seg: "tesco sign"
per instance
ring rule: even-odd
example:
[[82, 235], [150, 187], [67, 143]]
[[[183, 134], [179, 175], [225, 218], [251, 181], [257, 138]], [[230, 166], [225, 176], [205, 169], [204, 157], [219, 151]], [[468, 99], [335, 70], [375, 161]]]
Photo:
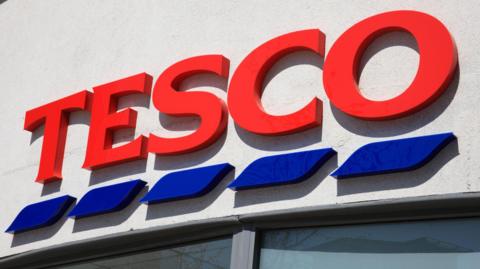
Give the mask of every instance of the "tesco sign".
[[[210, 145], [226, 130], [229, 112], [236, 124], [247, 131], [261, 135], [282, 135], [298, 132], [319, 126], [322, 120], [322, 101], [315, 97], [301, 109], [288, 115], [277, 116], [268, 114], [261, 106], [262, 83], [268, 70], [282, 57], [289, 53], [300, 50], [309, 50], [325, 58], [325, 34], [316, 28], [288, 33], [270, 40], [256, 48], [239, 64], [229, 81], [227, 103], [208, 92], [177, 92], [179, 84], [187, 77], [201, 73], [211, 73], [229, 79], [229, 59], [222, 55], [202, 55], [183, 60], [172, 65], [159, 75], [154, 84], [151, 75], [143, 73], [94, 87], [92, 92], [85, 90], [33, 109], [26, 112], [24, 128], [32, 132], [44, 123], [45, 128], [37, 182], [45, 183], [62, 179], [62, 165], [70, 111], [87, 110], [91, 112], [91, 120], [83, 169], [96, 169], [129, 161], [147, 158], [148, 152], [160, 155], [180, 154], [195, 151]], [[392, 11], [370, 17], [352, 26], [336, 40], [325, 59], [323, 81], [328, 98], [335, 107], [347, 114], [364, 120], [386, 120], [405, 116], [421, 109], [439, 97], [449, 84], [457, 66], [457, 53], [454, 41], [446, 27], [437, 19], [427, 14], [415, 11]], [[412, 83], [398, 96], [387, 100], [375, 101], [365, 98], [358, 89], [359, 63], [364, 51], [375, 38], [390, 31], [405, 31], [412, 35], [418, 44], [420, 59], [417, 73]], [[130, 108], [118, 111], [116, 102], [119, 97], [136, 93], [150, 95], [154, 106], [159, 112], [174, 116], [198, 116], [202, 121], [196, 131], [186, 136], [175, 138], [160, 137], [152, 133], [147, 136], [141, 135], [123, 146], [112, 147], [113, 132], [119, 129], [136, 127], [137, 112]]]

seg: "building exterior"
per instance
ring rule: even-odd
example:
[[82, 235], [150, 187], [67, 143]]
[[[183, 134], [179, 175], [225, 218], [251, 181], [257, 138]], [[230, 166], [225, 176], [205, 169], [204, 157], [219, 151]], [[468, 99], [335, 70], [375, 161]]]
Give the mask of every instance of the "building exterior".
[[0, 234], [0, 268], [386, 268], [477, 268], [480, 261], [480, 167], [479, 75], [480, 7], [476, 1], [314, 1], [308, 0], [286, 1], [47, 1], [7, 0], [0, 3], [0, 29], [1, 141], [0, 179], [2, 183], [0, 227], [6, 232]]

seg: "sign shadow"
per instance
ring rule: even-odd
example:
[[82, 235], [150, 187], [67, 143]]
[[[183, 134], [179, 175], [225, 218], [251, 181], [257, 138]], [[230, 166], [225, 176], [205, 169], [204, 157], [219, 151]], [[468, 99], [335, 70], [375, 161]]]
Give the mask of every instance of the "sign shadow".
[[337, 180], [337, 195], [342, 196], [354, 194], [397, 189], [405, 189], [418, 186], [426, 182], [430, 179], [446, 164], [455, 157], [459, 155], [458, 140], [456, 139], [452, 141], [429, 162], [423, 166], [415, 170], [388, 174], [377, 175], [357, 177]]
[[274, 186], [254, 189], [238, 191], [235, 194], [234, 208], [252, 205], [284, 200], [292, 200], [304, 197], [310, 193], [319, 186], [328, 175], [336, 169], [338, 165], [337, 154], [335, 154], [317, 171], [310, 177], [304, 181], [298, 183], [279, 186]]

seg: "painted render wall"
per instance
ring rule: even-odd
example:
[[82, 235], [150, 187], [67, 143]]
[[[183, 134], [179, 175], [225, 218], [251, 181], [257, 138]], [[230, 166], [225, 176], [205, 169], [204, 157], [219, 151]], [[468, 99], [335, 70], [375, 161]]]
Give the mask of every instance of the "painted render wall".
[[[170, 171], [230, 161], [237, 168], [209, 194], [201, 198], [150, 206], [133, 204], [121, 212], [76, 221], [64, 218], [53, 226], [15, 235], [0, 233], [0, 257], [61, 243], [131, 230], [208, 218], [301, 207], [382, 199], [480, 191], [480, 123], [479, 118], [480, 55], [477, 48], [480, 43], [480, 6], [476, 0], [386, 1], [342, 1], [310, 0], [280, 1], [150, 1], [146, 0], [114, 1], [7, 0], [0, 4], [0, 135], [0, 182], [0, 230], [5, 230], [25, 205], [66, 194], [79, 198], [90, 189], [137, 178], [148, 181], [150, 186]], [[319, 28], [327, 35], [327, 51], [340, 34], [360, 20], [385, 11], [408, 9], [426, 12], [440, 19], [451, 32], [457, 44], [459, 56], [459, 70], [449, 88], [436, 102], [420, 112], [401, 119], [382, 122], [367, 122], [350, 117], [332, 107], [325, 95], [322, 83], [322, 59], [311, 53], [299, 52], [283, 58], [269, 73], [262, 101], [266, 110], [274, 114], [286, 114], [301, 108], [314, 96], [318, 96], [324, 103], [323, 127], [284, 137], [263, 137], [251, 134], [237, 127], [230, 117], [227, 134], [211, 147], [194, 153], [170, 157], [156, 157], [151, 153], [147, 161], [139, 161], [91, 172], [82, 168], [87, 139], [89, 114], [85, 112], [72, 113], [70, 119], [63, 170], [64, 181], [43, 186], [34, 182], [38, 167], [43, 133], [42, 128], [32, 133], [23, 130], [25, 112], [78, 91], [143, 72], [153, 75], [154, 79], [168, 66], [182, 59], [203, 54], [223, 54], [231, 60], [230, 76], [243, 58], [254, 48], [273, 37], [297, 30]], [[382, 176], [363, 177], [339, 182], [328, 175], [356, 149], [365, 143], [396, 138], [439, 133], [453, 131], [459, 140], [449, 145], [428, 165], [416, 171]], [[399, 94], [411, 81], [415, 75], [419, 58], [414, 40], [406, 34], [391, 33], [376, 40], [364, 56], [360, 85], [364, 94], [373, 99], [385, 99]], [[236, 193], [224, 187], [252, 161], [262, 156], [331, 146], [338, 151], [338, 158], [333, 159], [309, 180], [295, 185], [254, 190]], [[166, 136], [180, 136], [195, 129], [199, 122], [194, 119], [177, 119], [159, 114], [145, 96], [130, 96], [121, 99], [121, 107], [134, 105], [139, 113], [135, 135], [151, 133]], [[181, 85], [186, 90], [210, 90], [226, 101], [226, 82], [210, 76], [195, 76]], [[117, 141], [128, 141], [133, 133], [122, 131], [117, 134]]]

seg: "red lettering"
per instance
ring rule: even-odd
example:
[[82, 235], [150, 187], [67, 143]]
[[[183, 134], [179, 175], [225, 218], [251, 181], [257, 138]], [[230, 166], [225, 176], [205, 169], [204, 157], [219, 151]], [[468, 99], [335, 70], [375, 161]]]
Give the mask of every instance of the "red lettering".
[[[408, 115], [424, 107], [435, 100], [447, 87], [453, 77], [457, 64], [457, 53], [454, 41], [445, 26], [431, 15], [413, 11], [393, 11], [370, 17], [352, 26], [333, 44], [324, 65], [323, 80], [326, 92], [331, 102], [339, 109], [352, 116], [369, 120], [384, 120]], [[153, 105], [162, 113], [178, 117], [196, 116], [202, 119], [199, 128], [192, 134], [176, 138], [165, 138], [150, 134], [149, 139], [142, 135], [121, 146], [113, 147], [113, 131], [123, 128], [136, 128], [137, 111], [129, 108], [117, 112], [118, 97], [138, 93], [150, 95], [152, 84], [152, 77], [144, 73], [95, 87], [91, 109], [91, 120], [85, 159], [83, 168], [94, 169], [129, 161], [147, 158], [147, 152], [163, 155], [186, 153], [209, 146], [226, 130], [228, 118], [228, 113], [225, 103], [211, 92], [179, 92], [178, 88], [183, 80], [195, 74], [208, 73], [229, 79], [229, 60], [221, 55], [204, 55], [186, 59], [171, 66], [161, 74], [155, 84], [152, 99]], [[228, 90], [228, 108], [235, 122], [242, 128], [254, 133], [264, 135], [283, 135], [297, 132], [320, 125], [322, 120], [322, 102], [315, 97], [299, 111], [286, 115], [277, 116], [268, 114], [263, 108], [261, 102], [263, 80], [269, 69], [284, 55], [300, 50], [308, 50], [325, 57], [325, 36], [320, 30], [311, 29], [286, 34], [273, 39], [256, 48], [240, 63], [232, 78]], [[358, 65], [365, 50], [375, 38], [392, 31], [404, 31], [411, 34], [417, 41], [420, 57], [418, 71], [413, 81], [403, 93], [396, 97], [381, 101], [370, 100], [361, 95], [358, 85]], [[33, 132], [40, 124], [46, 124], [39, 169], [36, 181], [45, 182], [60, 180], [68, 123], [68, 113], [75, 110], [86, 110], [91, 93], [83, 91], [26, 112], [25, 129]]]
[[227, 125], [228, 113], [224, 102], [216, 96], [207, 92], [178, 92], [177, 90], [181, 82], [189, 76], [201, 73], [211, 73], [228, 79], [229, 71], [229, 60], [221, 55], [206, 55], [191, 58], [181, 61], [171, 66], [161, 74], [155, 84], [152, 99], [154, 105], [160, 112], [175, 116], [196, 116], [200, 117], [201, 121], [199, 128], [193, 133], [186, 136], [175, 138], [165, 138], [159, 137], [153, 134], [149, 135], [149, 151], [161, 155], [184, 153], [194, 151], [206, 147], [214, 142], [224, 131]]
[[68, 125], [69, 112], [77, 110], [84, 110], [87, 105], [87, 100], [91, 94], [87, 91], [82, 91], [58, 100], [34, 109], [27, 111], [24, 125], [24, 129], [32, 132], [44, 123], [44, 135], [38, 172], [36, 182], [46, 183], [62, 179], [62, 169]]
[[[424, 107], [436, 99], [447, 87], [452, 78], [457, 65], [457, 53], [455, 44], [450, 34], [444, 25], [434, 17], [423, 13], [412, 11], [395, 11], [381, 14], [368, 18], [356, 24], [340, 36], [328, 53], [324, 67], [324, 75], [323, 79], [326, 92], [331, 102], [340, 110], [352, 116], [370, 120], [381, 120], [401, 117], [412, 113]], [[373, 40], [384, 33], [392, 31], [404, 31], [410, 33], [416, 40], [419, 48], [420, 60], [418, 71], [412, 83], [403, 93], [396, 97], [388, 100], [378, 101], [369, 100], [362, 96], [357, 84], [358, 78], [358, 66], [364, 51]]]
[[300, 131], [320, 125], [322, 120], [322, 103], [318, 98], [314, 98], [302, 109], [294, 113], [288, 115], [274, 116], [265, 112], [261, 104], [261, 95], [263, 90], [262, 83], [267, 72], [277, 60], [289, 53], [300, 50], [310, 50], [324, 57], [325, 43], [325, 35], [317, 29], [294, 32], [280, 36], [265, 43], [254, 50], [240, 63], [232, 78], [228, 91], [228, 105], [231, 115], [239, 126], [251, 132], [264, 135], [280, 135], [292, 133]]
[[147, 145], [146, 137], [142, 135], [128, 143], [118, 147], [112, 148], [114, 131], [123, 128], [136, 128], [137, 111], [129, 108], [117, 112], [117, 101], [118, 97], [136, 93], [150, 94], [152, 82], [152, 77], [145, 73], [137, 75], [99, 86], [93, 88], [94, 93], [89, 134], [85, 160], [82, 168], [95, 169], [124, 162], [140, 159], [145, 159], [147, 156], [146, 144]]

